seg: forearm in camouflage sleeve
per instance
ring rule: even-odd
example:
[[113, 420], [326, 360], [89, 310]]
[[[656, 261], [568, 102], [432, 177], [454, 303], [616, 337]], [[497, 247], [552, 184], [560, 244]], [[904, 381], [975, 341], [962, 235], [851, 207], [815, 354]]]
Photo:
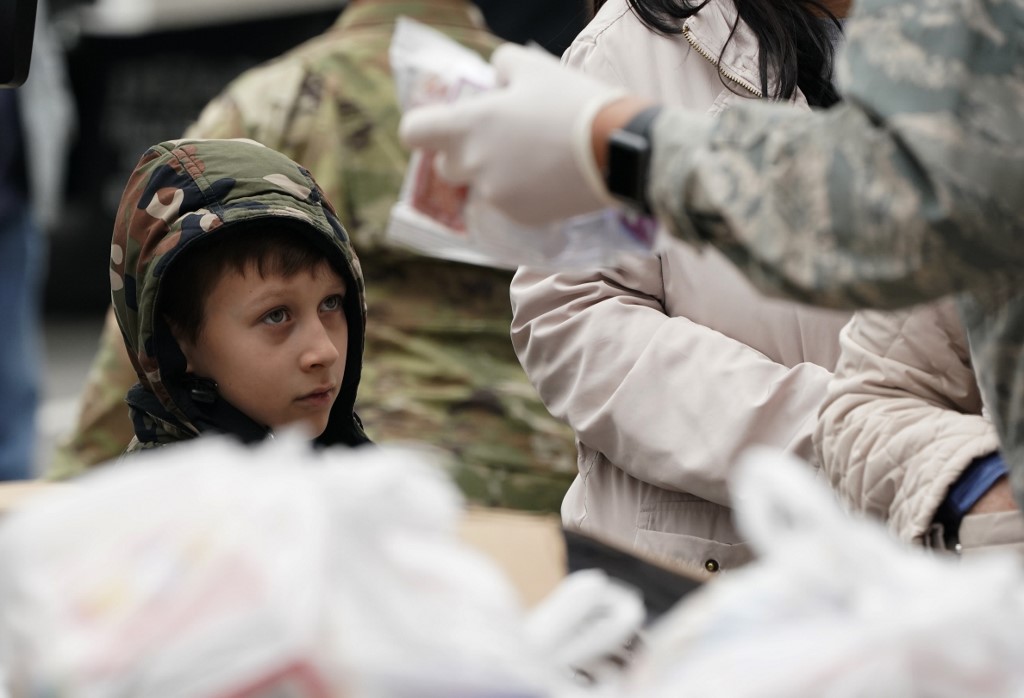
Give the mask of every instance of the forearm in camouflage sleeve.
[[863, 0], [848, 28], [849, 44], [838, 65], [846, 102], [826, 111], [808, 113], [787, 106], [760, 103], [734, 107], [715, 122], [681, 111], [668, 111], [656, 122], [651, 194], [656, 209], [680, 238], [715, 243], [764, 290], [823, 305], [895, 307], [989, 284], [994, 271], [1016, 274], [1024, 262], [1024, 196], [1020, 195], [1024, 169], [1024, 67], [1019, 61], [1021, 37], [1012, 33], [1024, 20], [1020, 3]]
[[983, 292], [962, 295], [957, 301], [968, 335], [973, 360], [986, 409], [998, 431], [1004, 457], [1011, 468], [1011, 479], [1018, 504], [1024, 508], [1024, 285], [1016, 278], [997, 276]]

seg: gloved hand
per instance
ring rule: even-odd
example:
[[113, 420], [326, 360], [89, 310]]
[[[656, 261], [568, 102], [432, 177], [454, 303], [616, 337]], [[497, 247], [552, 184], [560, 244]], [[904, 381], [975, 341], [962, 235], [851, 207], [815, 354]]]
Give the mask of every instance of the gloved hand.
[[469, 184], [474, 194], [523, 224], [537, 225], [600, 209], [615, 204], [595, 163], [591, 141], [591, 125], [598, 110], [625, 95], [625, 91], [604, 84], [562, 65], [541, 50], [506, 44], [498, 48], [491, 59], [497, 74], [498, 87], [493, 91], [468, 97], [453, 104], [426, 106], [412, 110], [401, 120], [400, 137], [407, 146], [436, 151], [435, 167], [440, 175], [456, 184]]

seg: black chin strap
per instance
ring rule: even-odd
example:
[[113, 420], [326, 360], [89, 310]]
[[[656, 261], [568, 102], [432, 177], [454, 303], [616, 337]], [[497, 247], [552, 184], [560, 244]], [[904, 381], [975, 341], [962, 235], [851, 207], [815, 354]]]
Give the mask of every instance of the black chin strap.
[[233, 435], [245, 443], [253, 443], [263, 440], [270, 433], [270, 429], [257, 423], [220, 396], [217, 383], [213, 380], [196, 376], [187, 373], [182, 384], [189, 398], [190, 406], [185, 412], [201, 432], [224, 433]]
[[215, 403], [219, 396], [217, 383], [211, 379], [201, 378], [190, 374], [186, 377], [185, 386], [193, 402], [205, 405], [209, 405]]

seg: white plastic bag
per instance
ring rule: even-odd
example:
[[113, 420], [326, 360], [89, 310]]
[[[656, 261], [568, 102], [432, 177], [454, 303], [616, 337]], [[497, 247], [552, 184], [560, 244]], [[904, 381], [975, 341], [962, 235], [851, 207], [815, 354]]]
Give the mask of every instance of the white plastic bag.
[[814, 481], [808, 466], [783, 455], [759, 451], [747, 455], [734, 474], [735, 509], [740, 528], [761, 557], [746, 568], [727, 574], [691, 596], [650, 632], [648, 655], [637, 666], [625, 695], [642, 698], [694, 695], [706, 690], [737, 698], [750, 696], [825, 697], [878, 696], [964, 697], [1024, 695], [1024, 664], [1019, 660], [1024, 643], [1024, 576], [1019, 560], [1009, 555], [958, 560], [907, 547], [891, 539], [880, 524], [846, 516], [822, 483]]
[[207, 438], [136, 457], [37, 500], [0, 526], [0, 653], [15, 695], [202, 697], [257, 695], [322, 696], [482, 695], [497, 685], [524, 696], [545, 695], [548, 677], [520, 631], [522, 611], [511, 587], [494, 567], [455, 538], [461, 499], [442, 473], [411, 453], [375, 449], [313, 453], [304, 442], [283, 438], [256, 449]]
[[[87, 698], [404, 697], [573, 696], [583, 693], [571, 680], [571, 665], [607, 651], [634, 630], [643, 614], [639, 598], [603, 579], [583, 578], [587, 598], [574, 598], [575, 613], [526, 615], [513, 588], [492, 562], [456, 536], [462, 513], [462, 497], [446, 475], [419, 451], [380, 448], [311, 450], [305, 441], [285, 435], [253, 449], [211, 437], [138, 455], [38, 497], [0, 524], [0, 663], [12, 695]], [[591, 644], [559, 655], [561, 640], [575, 631], [588, 633]]]
[[[471, 195], [471, 187], [450, 185], [434, 171], [432, 154], [416, 151], [411, 158], [399, 201], [393, 206], [387, 232], [388, 240], [411, 248], [424, 255], [486, 266], [513, 269], [520, 265], [559, 268], [593, 267], [612, 263], [622, 253], [651, 253], [658, 239], [658, 226], [653, 219], [612, 208], [538, 228], [521, 225]], [[399, 18], [390, 48], [390, 61], [403, 111], [424, 104], [453, 101], [493, 88], [495, 81], [493, 68], [476, 53], [456, 43], [438, 31], [407, 18]]]

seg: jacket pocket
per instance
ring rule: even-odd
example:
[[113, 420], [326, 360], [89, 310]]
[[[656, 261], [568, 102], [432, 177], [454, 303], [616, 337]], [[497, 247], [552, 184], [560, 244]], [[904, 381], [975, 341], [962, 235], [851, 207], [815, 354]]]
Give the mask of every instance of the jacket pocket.
[[732, 523], [731, 510], [689, 494], [675, 494], [672, 498], [642, 507], [638, 519], [634, 545], [638, 551], [682, 565], [699, 573], [714, 573], [739, 567], [753, 559], [748, 545], [741, 540]]

